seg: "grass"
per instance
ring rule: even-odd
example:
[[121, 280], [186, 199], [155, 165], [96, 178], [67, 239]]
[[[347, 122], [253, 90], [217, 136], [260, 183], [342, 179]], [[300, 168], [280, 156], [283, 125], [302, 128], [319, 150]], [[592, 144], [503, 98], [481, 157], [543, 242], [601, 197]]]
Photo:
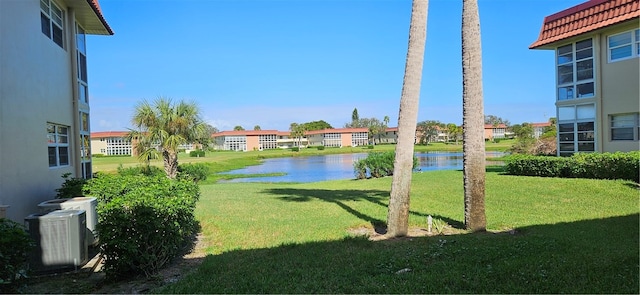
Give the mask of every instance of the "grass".
[[259, 183], [232, 183], [201, 185], [202, 194], [196, 213], [201, 223], [208, 254], [201, 266], [178, 282], [152, 292], [173, 293], [635, 293], [639, 291], [639, 195], [636, 183], [623, 181], [521, 177], [488, 172], [486, 181], [488, 233], [469, 234], [461, 230], [463, 219], [462, 171], [436, 171], [413, 174], [410, 223], [411, 227], [426, 228], [426, 216], [430, 215], [455, 229], [447, 231], [456, 234], [399, 239], [374, 242], [351, 233], [351, 229], [376, 227], [385, 222], [391, 178], [364, 180], [346, 180], [299, 184]]

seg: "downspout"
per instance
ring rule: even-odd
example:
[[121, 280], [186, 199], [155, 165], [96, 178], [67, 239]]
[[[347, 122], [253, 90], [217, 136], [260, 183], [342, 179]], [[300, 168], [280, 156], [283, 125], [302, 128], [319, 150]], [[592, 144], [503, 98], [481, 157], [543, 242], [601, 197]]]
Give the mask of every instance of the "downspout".
[[69, 41], [68, 46], [70, 55], [71, 73], [72, 105], [72, 110], [73, 122], [72, 131], [73, 137], [71, 143], [73, 144], [72, 157], [72, 162], [74, 169], [74, 175], [78, 178], [83, 178], [82, 172], [81, 151], [80, 121], [79, 108], [78, 78], [77, 55], [75, 11], [72, 7], [68, 7], [67, 27], [69, 28], [67, 36]]

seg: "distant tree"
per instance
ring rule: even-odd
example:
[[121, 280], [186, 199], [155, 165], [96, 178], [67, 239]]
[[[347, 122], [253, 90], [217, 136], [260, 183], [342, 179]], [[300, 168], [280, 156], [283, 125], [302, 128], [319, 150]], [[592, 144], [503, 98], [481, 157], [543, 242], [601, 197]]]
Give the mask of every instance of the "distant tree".
[[314, 121], [301, 124], [302, 125], [303, 125], [305, 130], [308, 131], [316, 130], [333, 129], [333, 127], [328, 123], [322, 120], [318, 120], [320, 121]]
[[290, 125], [291, 137], [296, 139], [298, 148], [301, 148], [301, 139], [304, 137], [305, 133], [304, 125], [296, 123], [291, 123]]
[[391, 190], [388, 208], [387, 223], [387, 236], [396, 237], [406, 236], [408, 229], [410, 194], [413, 169], [414, 147], [421, 83], [426, 39], [428, 0], [412, 0], [412, 6], [409, 33], [409, 41], [404, 74], [402, 90], [400, 101], [398, 125], [398, 142], [396, 147]]
[[[356, 124], [359, 120], [359, 116], [357, 108], [354, 108], [353, 112], [352, 113], [352, 124]], [[355, 127], [357, 126], [352, 126]]]
[[509, 121], [497, 116], [493, 115], [485, 115], [484, 118], [484, 124], [490, 124], [494, 126], [498, 126], [501, 124], [503, 124], [507, 126], [510, 126], [510, 122]]
[[206, 131], [207, 129], [206, 133], [211, 135], [219, 132], [219, 129], [209, 124], [206, 124]]
[[380, 141], [381, 136], [385, 131], [386, 133], [386, 125], [382, 122], [379, 120], [375, 118], [371, 118], [367, 120], [368, 133], [371, 141], [375, 144], [376, 144], [376, 137], [378, 140], [378, 144]]
[[448, 136], [448, 141], [454, 140], [456, 145], [458, 144], [459, 136], [462, 135], [462, 128], [454, 123], [450, 123], [446, 125], [447, 138]]
[[155, 158], [161, 155], [164, 161], [164, 169], [168, 178], [175, 179], [178, 171], [178, 149], [180, 145], [201, 141], [210, 136], [207, 132], [207, 124], [202, 121], [198, 107], [194, 102], [179, 101], [175, 103], [169, 98], [160, 97], [152, 103], [144, 100], [136, 105], [132, 119], [132, 123], [137, 129], [130, 131], [127, 137], [137, 143], [135, 147], [140, 159], [147, 162], [151, 158]]
[[210, 147], [212, 140], [212, 135], [219, 132], [218, 128], [215, 127], [209, 124], [205, 124], [205, 132], [206, 136], [200, 139], [196, 139], [196, 143], [201, 144], [203, 149]]
[[386, 127], [387, 126], [388, 128], [388, 125], [390, 121], [390, 120], [389, 116], [384, 116], [383, 121]]
[[439, 132], [439, 129], [444, 127], [444, 124], [436, 120], [426, 120], [418, 123], [417, 124], [418, 135], [419, 133], [418, 139], [420, 144], [428, 144], [436, 140]]
[[242, 126], [238, 125], [236, 126], [235, 126], [233, 130], [236, 131], [243, 131], [245, 130]]
[[259, 125], [255, 125], [253, 129], [254, 131], [258, 131], [262, 129], [261, 128]]
[[534, 130], [532, 125], [528, 123], [524, 123], [520, 124], [516, 124], [511, 127], [511, 129], [514, 134], [516, 138], [515, 142], [512, 146], [510, 150], [512, 153], [519, 154], [532, 154], [533, 150], [536, 140], [534, 137]]

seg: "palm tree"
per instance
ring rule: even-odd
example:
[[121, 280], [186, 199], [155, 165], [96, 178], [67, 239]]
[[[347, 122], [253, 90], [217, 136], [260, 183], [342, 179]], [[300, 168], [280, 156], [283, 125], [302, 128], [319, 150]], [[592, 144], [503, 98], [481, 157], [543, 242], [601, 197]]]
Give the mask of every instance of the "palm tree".
[[405, 236], [408, 231], [408, 221], [410, 194], [414, 152], [414, 140], [416, 128], [425, 46], [427, 21], [428, 0], [413, 0], [412, 7], [408, 47], [402, 92], [400, 102], [398, 126], [398, 141], [395, 152], [394, 168], [387, 220], [388, 229], [387, 235], [393, 237]]
[[174, 104], [171, 99], [160, 97], [150, 104], [146, 99], [137, 104], [131, 121], [138, 130], [130, 130], [128, 137], [135, 143], [135, 148], [140, 160], [147, 161], [162, 155], [164, 163], [164, 169], [167, 177], [174, 179], [177, 175], [178, 159], [178, 149], [180, 145], [197, 142], [208, 136], [207, 131], [207, 124], [201, 120], [198, 107], [194, 102], [187, 102], [181, 101]]
[[463, 150], [464, 198], [465, 210], [464, 215], [466, 229], [473, 231], [486, 231], [485, 203], [485, 156], [482, 73], [481, 45], [479, 15], [477, 0], [463, 0], [462, 23], [462, 50], [463, 72]]

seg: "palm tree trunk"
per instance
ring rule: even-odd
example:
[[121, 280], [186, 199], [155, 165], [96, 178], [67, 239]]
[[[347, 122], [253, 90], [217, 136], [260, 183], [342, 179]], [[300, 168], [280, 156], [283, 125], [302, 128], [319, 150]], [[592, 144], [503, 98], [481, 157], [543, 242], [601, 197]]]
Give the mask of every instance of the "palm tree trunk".
[[388, 228], [387, 235], [393, 237], [405, 236], [408, 231], [409, 204], [414, 152], [414, 141], [416, 130], [424, 54], [425, 48], [428, 5], [428, 0], [413, 0], [409, 36], [409, 40], [404, 79], [400, 103], [398, 126], [398, 141], [395, 152], [395, 160], [387, 220]]
[[474, 231], [486, 231], [485, 203], [485, 154], [484, 129], [484, 119], [482, 77], [481, 45], [479, 15], [477, 0], [463, 0], [462, 25], [462, 50], [463, 72], [463, 160], [464, 182], [465, 225], [468, 230]]
[[177, 177], [178, 159], [178, 155], [175, 153], [164, 150], [163, 153], [164, 169], [166, 174], [168, 178], [174, 179]]

